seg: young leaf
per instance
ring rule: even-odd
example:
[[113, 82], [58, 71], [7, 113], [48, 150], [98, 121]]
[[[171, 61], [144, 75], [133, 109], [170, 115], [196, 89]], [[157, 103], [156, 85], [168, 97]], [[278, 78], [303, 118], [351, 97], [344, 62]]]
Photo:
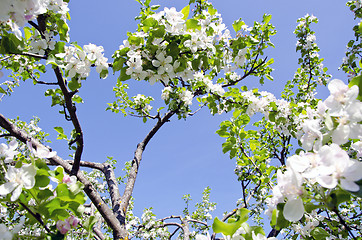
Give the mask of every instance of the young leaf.
[[188, 18], [190, 9], [190, 5], [188, 5], [184, 7], [181, 11], [182, 14], [183, 12], [183, 20], [186, 20]]

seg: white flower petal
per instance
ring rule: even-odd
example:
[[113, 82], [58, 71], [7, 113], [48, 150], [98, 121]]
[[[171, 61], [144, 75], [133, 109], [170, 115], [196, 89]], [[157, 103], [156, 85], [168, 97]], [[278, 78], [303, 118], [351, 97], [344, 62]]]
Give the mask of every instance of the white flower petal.
[[354, 192], [355, 192], [359, 191], [360, 187], [355, 182], [344, 179], [341, 179], [340, 182], [342, 188], [349, 191]]
[[290, 166], [294, 170], [301, 173], [302, 172], [306, 170], [309, 166], [310, 165], [309, 160], [298, 155], [293, 155], [287, 159], [287, 166]]
[[353, 161], [353, 162], [344, 172], [344, 177], [349, 180], [353, 181], [357, 181], [361, 179], [362, 179], [362, 162]]
[[19, 197], [22, 191], [22, 187], [24, 187], [20, 184], [21, 185], [18, 185], [12, 193], [10, 200], [12, 201], [16, 201]]
[[286, 220], [293, 222], [300, 220], [303, 216], [304, 212], [304, 207], [303, 202], [301, 198], [297, 198], [295, 199], [289, 199], [285, 205], [283, 211], [283, 215]]
[[5, 196], [14, 190], [18, 184], [14, 182], [8, 182], [0, 186], [0, 195]]
[[21, 169], [22, 169], [24, 173], [23, 178], [22, 178], [24, 182], [24, 186], [26, 189], [30, 189], [34, 187], [35, 183], [36, 168], [31, 164], [26, 164], [28, 165], [23, 165]]
[[322, 186], [326, 188], [332, 189], [332, 188], [336, 187], [338, 182], [337, 183], [337, 179], [331, 176], [329, 176], [323, 175], [325, 176], [320, 176], [316, 177], [316, 181]]

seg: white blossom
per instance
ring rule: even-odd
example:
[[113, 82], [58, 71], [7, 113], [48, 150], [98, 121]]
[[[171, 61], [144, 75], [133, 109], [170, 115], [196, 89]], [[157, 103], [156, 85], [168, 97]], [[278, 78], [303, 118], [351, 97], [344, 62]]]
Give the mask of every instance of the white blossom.
[[36, 171], [35, 167], [31, 164], [28, 164], [24, 165], [20, 168], [16, 168], [12, 166], [10, 166], [5, 174], [5, 178], [7, 181], [6, 183], [0, 186], [0, 194], [1, 196], [5, 196], [10, 193], [12, 193], [11, 197], [11, 201], [16, 201], [19, 197], [22, 191], [23, 187], [26, 189], [30, 189], [34, 187], [35, 183], [35, 179]]
[[8, 144], [10, 145], [7, 145], [3, 143], [0, 144], [0, 159], [4, 159], [5, 162], [8, 163], [12, 161], [15, 155], [19, 154], [18, 153], [18, 152], [14, 150], [18, 147], [18, 143], [14, 140], [13, 140]]

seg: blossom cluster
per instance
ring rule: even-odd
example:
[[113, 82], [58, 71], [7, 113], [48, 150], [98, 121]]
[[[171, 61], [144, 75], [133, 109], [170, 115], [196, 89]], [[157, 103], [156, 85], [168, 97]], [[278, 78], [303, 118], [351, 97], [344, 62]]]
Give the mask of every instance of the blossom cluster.
[[44, 55], [46, 50], [48, 49], [50, 50], [54, 50], [56, 42], [54, 40], [54, 33], [52, 32], [43, 32], [44, 38], [40, 37], [37, 31], [34, 31], [34, 33], [29, 40], [31, 41], [30, 44], [30, 48], [31, 46], [30, 52], [33, 53], [41, 55]]
[[[119, 61], [125, 63], [123, 79], [132, 78], [138, 80], [146, 80], [152, 85], [160, 81], [165, 87], [161, 98], [165, 100], [176, 99], [177, 103], [183, 103], [186, 107], [192, 104], [193, 92], [198, 89], [202, 89], [203, 93], [210, 93], [221, 97], [225, 92], [221, 84], [212, 81], [216, 71], [210, 73], [206, 71], [208, 67], [215, 68], [224, 69], [226, 75], [230, 75], [237, 68], [244, 65], [247, 61], [245, 56], [247, 52], [247, 48], [242, 49], [233, 56], [233, 52], [226, 48], [229, 46], [230, 33], [222, 22], [222, 19], [217, 12], [203, 10], [200, 16], [195, 16], [191, 19], [187, 19], [183, 12], [179, 12], [174, 8], [166, 8], [162, 11], [152, 14], [146, 19], [141, 21], [140, 28], [135, 34], [128, 33], [128, 39], [124, 41], [119, 50], [114, 54], [115, 62]], [[208, 59], [214, 59], [218, 66], [213, 67], [209, 66]], [[179, 44], [175, 44], [175, 39], [178, 39]], [[180, 87], [176, 87], [177, 84], [183, 85]], [[219, 46], [217, 50], [215, 46]]]
[[71, 228], [75, 228], [78, 224], [79, 223], [79, 219], [73, 216], [70, 216], [70, 217], [64, 220], [65, 221], [59, 220], [56, 224], [56, 226], [58, 230], [59, 230], [61, 234], [65, 235]]
[[22, 35], [20, 28], [24, 26], [27, 21], [33, 20], [37, 16], [45, 13], [49, 10], [62, 15], [63, 17], [69, 11], [68, 7], [68, 3], [61, 0], [5, 0], [0, 2], [0, 23], [8, 25], [19, 39]]
[[[294, 105], [284, 99], [280, 99], [276, 98], [274, 94], [266, 91], [258, 91], [256, 89], [240, 92], [241, 100], [238, 101], [245, 106], [247, 106], [245, 111], [248, 116], [251, 117], [257, 113], [263, 114], [264, 118], [269, 121], [276, 130], [282, 132], [285, 136], [294, 135], [300, 135], [301, 128], [297, 127], [304, 121], [305, 116], [294, 114], [294, 109], [302, 108], [303, 103], [294, 104]], [[226, 103], [223, 110], [227, 109], [228, 105]], [[229, 98], [231, 102], [236, 100], [233, 98]], [[288, 121], [284, 120], [288, 119]]]
[[156, 219], [156, 218], [151, 209], [145, 209], [143, 215], [142, 213], [141, 221], [142, 219], [142, 224], [146, 231], [139, 232], [137, 235], [142, 238], [145, 239], [168, 239], [169, 237], [169, 233], [166, 228], [159, 227], [160, 223]]
[[[68, 77], [76, 79], [79, 84], [81, 80], [87, 78], [89, 75], [91, 66], [94, 64], [96, 67], [96, 71], [101, 74], [101, 77], [104, 78], [107, 76], [108, 70], [108, 62], [107, 64], [108, 59], [104, 56], [103, 52], [104, 50], [102, 46], [97, 46], [93, 44], [83, 45], [83, 50], [78, 46], [73, 45], [64, 47], [64, 52], [56, 54], [56, 57], [63, 59], [65, 64], [64, 69], [66, 70]], [[107, 73], [102, 75], [103, 71]]]
[[[360, 190], [360, 186], [355, 183], [361, 179], [362, 164], [359, 160], [351, 158], [347, 152], [341, 146], [349, 141], [362, 138], [362, 127], [360, 123], [362, 120], [362, 103], [356, 99], [358, 94], [358, 87], [354, 86], [350, 88], [340, 80], [332, 80], [328, 86], [331, 95], [323, 102], [318, 105], [318, 114], [308, 116], [311, 118], [304, 121], [303, 129], [304, 133], [300, 139], [303, 147], [307, 152], [301, 152], [288, 158], [285, 173], [278, 169], [277, 176], [278, 185], [273, 188], [273, 196], [269, 201], [269, 214], [280, 203], [287, 199], [283, 212], [284, 217], [290, 221], [297, 221], [302, 218], [304, 213], [303, 198], [307, 196], [306, 185], [310, 186], [319, 185], [325, 189], [334, 189], [338, 186], [345, 190], [352, 192], [356, 192]], [[360, 156], [360, 141], [353, 143], [352, 147], [357, 151], [357, 156]], [[331, 140], [330, 145], [326, 144]]]

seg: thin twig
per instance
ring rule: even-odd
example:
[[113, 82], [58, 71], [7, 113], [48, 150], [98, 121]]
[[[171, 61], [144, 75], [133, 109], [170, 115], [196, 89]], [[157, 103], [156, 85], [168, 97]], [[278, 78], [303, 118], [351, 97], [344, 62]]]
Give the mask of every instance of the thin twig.
[[40, 214], [36, 213], [35, 213], [29, 208], [24, 204], [23, 203], [19, 201], [19, 204], [31, 214], [44, 228], [47, 232], [51, 234], [51, 231], [50, 230], [45, 224], [41, 218]]

